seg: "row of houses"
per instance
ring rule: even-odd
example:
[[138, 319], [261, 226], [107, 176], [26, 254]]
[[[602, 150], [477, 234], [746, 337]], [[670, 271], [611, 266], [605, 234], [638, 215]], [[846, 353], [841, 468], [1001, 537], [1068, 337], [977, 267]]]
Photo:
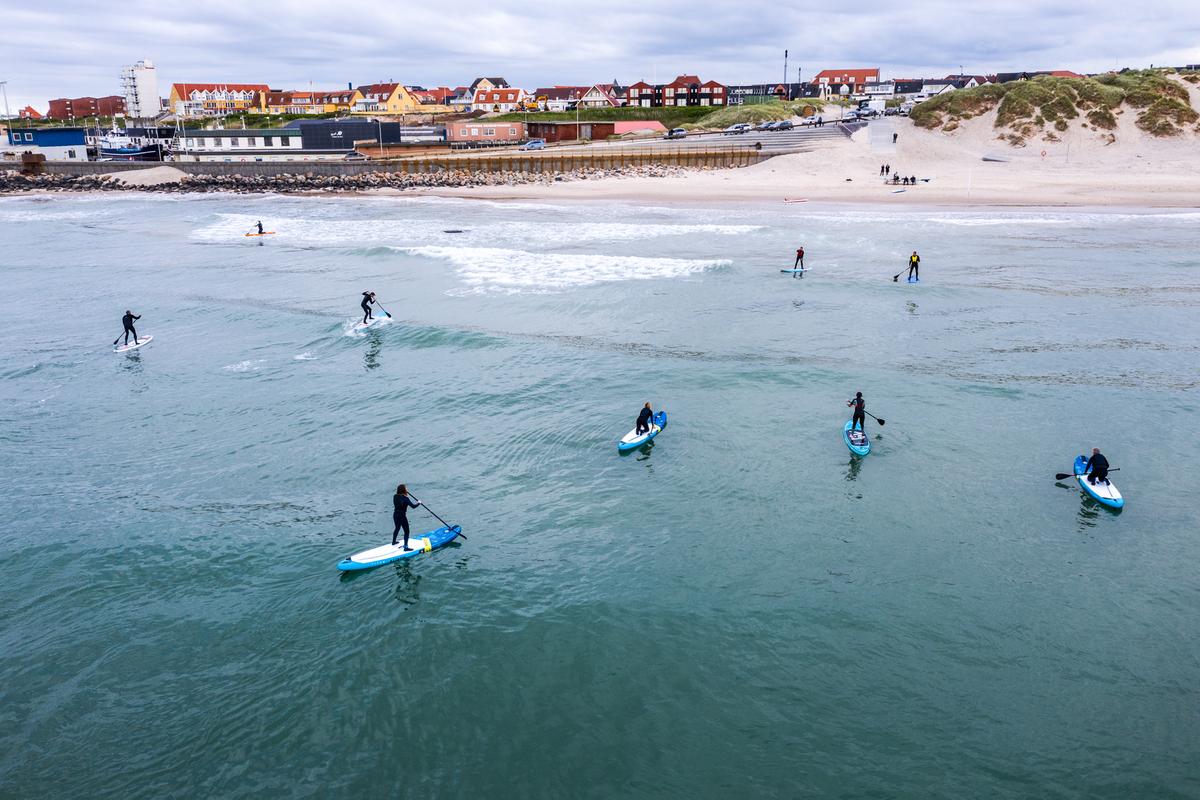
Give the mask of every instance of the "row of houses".
[[[622, 107], [726, 106], [772, 99], [893, 99], [920, 101], [947, 91], [988, 83], [1026, 80], [1040, 75], [1083, 77], [1071, 71], [1014, 72], [991, 75], [952, 75], [936, 79], [899, 78], [882, 81], [879, 68], [824, 69], [807, 82], [772, 84], [727, 85], [692, 74], [679, 75], [667, 83], [636, 82], [625, 87], [616, 81], [586, 85], [554, 85], [528, 90], [510, 85], [503, 77], [479, 77], [468, 86], [428, 88], [389, 81], [329, 90], [277, 90], [266, 84], [238, 83], [173, 83], [163, 109], [182, 117], [213, 117], [245, 113], [306, 115], [329, 114], [391, 115], [458, 112], [490, 113], [550, 111]], [[127, 99], [116, 95], [104, 97], [59, 98], [49, 101], [48, 119], [63, 120], [126, 115]], [[29, 106], [19, 112], [21, 119], [39, 120], [44, 116]]]

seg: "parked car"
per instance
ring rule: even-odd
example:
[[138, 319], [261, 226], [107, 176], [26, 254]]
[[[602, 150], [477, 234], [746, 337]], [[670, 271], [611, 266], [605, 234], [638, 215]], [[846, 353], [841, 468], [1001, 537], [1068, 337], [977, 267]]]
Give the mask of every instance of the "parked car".
[[540, 137], [536, 139], [531, 139], [522, 144], [519, 149], [524, 151], [543, 150], [546, 148], [546, 141]]
[[782, 120], [774, 123], [771, 130], [780, 131], [785, 131], [794, 129], [794, 123], [789, 120]]
[[737, 123], [728, 127], [723, 131], [723, 135], [732, 135], [743, 134], [751, 130], [751, 125], [748, 123]]
[[688, 132], [682, 128], [673, 128], [664, 137], [664, 139], [682, 139], [686, 137]]
[[758, 124], [753, 127], [753, 131], [766, 131], [773, 130], [775, 125], [776, 125], [776, 121], [771, 120], [765, 121]]

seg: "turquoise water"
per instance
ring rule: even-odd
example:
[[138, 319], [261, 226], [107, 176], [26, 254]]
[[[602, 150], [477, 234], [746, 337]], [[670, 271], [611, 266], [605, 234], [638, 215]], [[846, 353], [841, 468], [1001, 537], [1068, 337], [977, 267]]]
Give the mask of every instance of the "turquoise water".
[[[1, 267], [11, 322], [0, 334], [0, 424], [4, 581], [0, 585], [0, 795], [7, 797], [1156, 797], [1200, 797], [1200, 542], [1190, 477], [1200, 376], [1200, 214], [765, 206], [705, 208], [379, 199], [131, 196], [0, 200]], [[469, 538], [411, 561], [344, 578], [333, 567], [344, 555], [382, 543], [390, 533], [390, 492], [401, 481]], [[1129, 506], [1113, 514], [1053, 477], [1092, 445], [1105, 449]], [[846, 399], [860, 389], [885, 426], [869, 421], [873, 454], [852, 460], [841, 438]], [[622, 458], [615, 447], [646, 400], [671, 416], [652, 448]], [[360, 335], [352, 331], [359, 291], [374, 289], [397, 321]], [[132, 356], [110, 352], [126, 307], [155, 341]], [[924, 257], [920, 286], [890, 281], [913, 248]], [[801, 242], [814, 270], [801, 280], [779, 274]], [[258, 218], [279, 234], [260, 242], [240, 236]], [[415, 532], [438, 525], [417, 509]]]

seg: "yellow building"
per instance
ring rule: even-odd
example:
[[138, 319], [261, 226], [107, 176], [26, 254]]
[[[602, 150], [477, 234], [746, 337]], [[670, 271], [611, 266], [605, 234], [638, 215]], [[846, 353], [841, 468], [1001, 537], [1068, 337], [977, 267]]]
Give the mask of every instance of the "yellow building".
[[263, 113], [267, 108], [267, 96], [271, 90], [264, 84], [184, 83], [176, 83], [172, 85], [169, 101], [171, 111], [180, 116], [222, 116], [249, 111]]
[[347, 89], [334, 91], [272, 91], [267, 94], [266, 109], [271, 114], [319, 114], [351, 111], [362, 98], [362, 94], [358, 90]]
[[355, 90], [361, 97], [354, 103], [353, 114], [401, 114], [422, 111], [421, 104], [401, 83], [383, 83], [360, 86]]

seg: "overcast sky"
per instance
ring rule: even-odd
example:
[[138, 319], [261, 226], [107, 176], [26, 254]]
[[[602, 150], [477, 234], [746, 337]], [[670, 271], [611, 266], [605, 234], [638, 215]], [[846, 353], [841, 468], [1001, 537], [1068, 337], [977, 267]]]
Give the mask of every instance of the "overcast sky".
[[172, 82], [254, 82], [277, 88], [331, 88], [391, 79], [409, 84], [461, 86], [479, 75], [499, 75], [520, 86], [667, 79], [685, 71], [732, 84], [782, 80], [784, 48], [790, 50], [788, 78], [809, 77], [824, 68], [881, 67], [884, 77], [940, 77], [963, 69], [968, 73], [1065, 68], [1092, 72], [1119, 66], [1200, 63], [1200, 11], [1196, 0], [1067, 0], [996, 3], [871, 1], [814, 3], [807, 0], [615, 0], [591, 4], [462, 0], [450, 3], [403, 3], [362, 0], [347, 5], [318, 0], [208, 0], [192, 3], [133, 0], [110, 2], [0, 0], [0, 70], [13, 111], [27, 103], [45, 112], [50, 97], [119, 94], [120, 67], [144, 57], [155, 62], [164, 96]]

